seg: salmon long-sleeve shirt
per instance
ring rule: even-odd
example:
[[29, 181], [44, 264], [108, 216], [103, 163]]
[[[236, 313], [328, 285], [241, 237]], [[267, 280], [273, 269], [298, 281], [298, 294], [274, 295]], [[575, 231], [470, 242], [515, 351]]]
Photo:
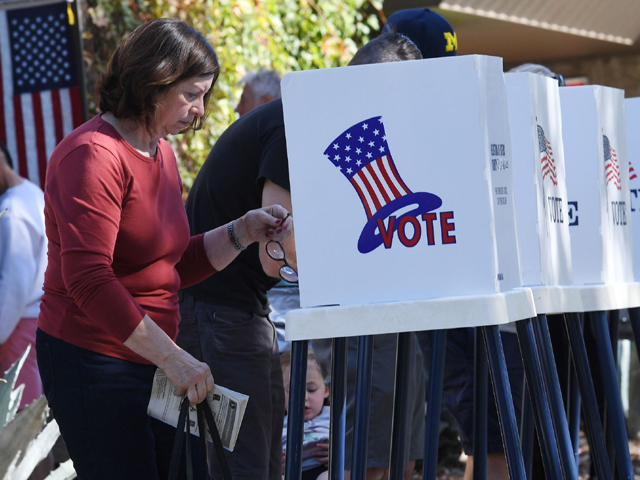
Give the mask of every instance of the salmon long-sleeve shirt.
[[61, 142], [53, 153], [47, 169], [45, 188], [45, 223], [48, 240], [48, 261], [38, 325], [46, 333], [77, 346], [110, 356], [141, 363], [150, 363], [123, 345], [146, 313], [172, 338], [176, 338], [179, 320], [177, 289], [197, 283], [215, 272], [205, 252], [203, 235], [191, 237], [182, 198], [182, 188], [175, 157], [169, 143], [160, 139], [155, 157], [144, 156], [127, 143], [112, 126], [97, 116], [74, 131]]

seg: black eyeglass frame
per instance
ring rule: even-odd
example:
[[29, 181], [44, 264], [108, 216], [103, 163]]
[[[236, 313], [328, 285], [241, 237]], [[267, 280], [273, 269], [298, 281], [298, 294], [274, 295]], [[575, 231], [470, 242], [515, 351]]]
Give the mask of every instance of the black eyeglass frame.
[[[265, 249], [267, 254], [272, 260], [276, 261], [280, 261], [285, 264], [280, 267], [279, 272], [280, 278], [285, 281], [292, 284], [297, 284], [299, 280], [291, 281], [286, 279], [282, 272], [283, 269], [288, 268], [295, 273], [296, 279], [298, 276], [298, 272], [287, 262], [286, 257], [286, 253], [284, 248], [280, 242], [275, 240], [271, 240], [265, 245]], [[273, 243], [277, 244], [280, 248], [282, 252], [282, 258], [275, 258], [271, 253], [269, 249], [269, 245]]]

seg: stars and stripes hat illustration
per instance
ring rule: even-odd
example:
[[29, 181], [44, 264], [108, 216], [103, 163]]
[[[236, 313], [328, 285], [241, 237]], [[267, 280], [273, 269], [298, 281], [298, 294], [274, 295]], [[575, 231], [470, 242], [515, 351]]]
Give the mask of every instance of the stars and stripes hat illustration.
[[[344, 131], [329, 144], [323, 153], [327, 158], [344, 176], [354, 188], [363, 205], [367, 218], [367, 222], [358, 240], [358, 250], [362, 253], [369, 253], [382, 244], [383, 240], [378, 224], [400, 210], [413, 204], [417, 207], [401, 215], [403, 216], [417, 216], [434, 210], [442, 206], [442, 200], [434, 194], [425, 192], [411, 192], [399, 174], [391, 154], [386, 136], [382, 116], [377, 116], [361, 121]], [[393, 228], [394, 232], [400, 222], [394, 222]]]
[[557, 178], [555, 162], [553, 155], [553, 150], [551, 144], [546, 137], [543, 128], [539, 125], [537, 125], [539, 151], [543, 181], [547, 179], [557, 186]]
[[606, 185], [613, 183], [617, 190], [621, 190], [620, 172], [619, 163], [615, 149], [611, 148], [610, 142], [607, 136], [603, 134], [603, 147], [604, 153], [605, 173]]

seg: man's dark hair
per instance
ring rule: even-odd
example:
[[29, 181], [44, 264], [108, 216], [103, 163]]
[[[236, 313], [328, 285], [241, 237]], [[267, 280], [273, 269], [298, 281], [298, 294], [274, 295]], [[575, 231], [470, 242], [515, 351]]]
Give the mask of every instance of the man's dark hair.
[[0, 140], [0, 151], [4, 160], [10, 168], [13, 168], [13, 164], [12, 159], [7, 148], [5, 144]]
[[[161, 95], [180, 82], [192, 78], [214, 75], [212, 87], [218, 77], [220, 67], [214, 50], [201, 33], [179, 20], [163, 18], [151, 21], [135, 29], [118, 47], [110, 59], [106, 71], [99, 80], [96, 90], [99, 108], [103, 112], [110, 112], [119, 119], [128, 119], [136, 121], [150, 129], [154, 113]], [[195, 116], [188, 129], [201, 129], [204, 118]], [[210, 96], [212, 92], [212, 88], [204, 95], [205, 111]]]
[[389, 29], [376, 38], [372, 40], [359, 49], [349, 63], [349, 65], [358, 65], [382, 63], [409, 60], [422, 59], [421, 53], [417, 46], [407, 37], [396, 32], [395, 29]]

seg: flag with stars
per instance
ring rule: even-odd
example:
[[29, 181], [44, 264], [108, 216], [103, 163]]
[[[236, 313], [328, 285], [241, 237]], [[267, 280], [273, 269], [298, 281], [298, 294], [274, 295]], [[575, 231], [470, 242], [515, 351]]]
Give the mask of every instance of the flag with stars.
[[369, 219], [382, 207], [396, 199], [412, 193], [401, 179], [394, 164], [387, 142], [382, 117], [378, 116], [367, 119], [352, 126], [335, 139], [325, 150], [324, 154], [352, 184], [359, 195]]
[[610, 142], [607, 136], [603, 134], [603, 144], [605, 167], [606, 186], [607, 185], [612, 182], [617, 190], [621, 190], [620, 172], [618, 158], [615, 150], [611, 147]]
[[555, 185], [557, 185], [557, 179], [555, 162], [552, 149], [551, 144], [546, 137], [544, 131], [539, 124], [537, 127], [540, 160], [541, 162], [542, 176], [543, 180], [548, 177], [551, 182]]
[[75, 19], [69, 3], [62, 2], [26, 8], [0, 9], [0, 139], [6, 144], [13, 159], [14, 167], [20, 175], [43, 187], [47, 162], [55, 146], [69, 133], [83, 122], [83, 104], [79, 87], [78, 63], [81, 59], [77, 54], [74, 39]]

